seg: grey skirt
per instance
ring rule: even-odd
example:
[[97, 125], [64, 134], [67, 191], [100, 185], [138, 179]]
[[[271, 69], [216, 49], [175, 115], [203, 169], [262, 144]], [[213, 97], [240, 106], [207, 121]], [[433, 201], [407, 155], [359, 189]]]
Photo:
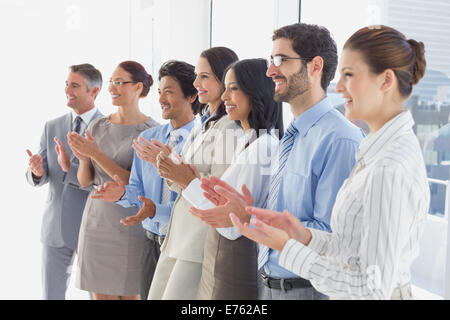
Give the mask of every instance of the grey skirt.
[[208, 228], [204, 249], [204, 258], [202, 268], [202, 273], [198, 290], [197, 299], [208, 300], [254, 300], [258, 299], [257, 275], [257, 244], [245, 237], [241, 237], [233, 241], [222, 236], [213, 228]]

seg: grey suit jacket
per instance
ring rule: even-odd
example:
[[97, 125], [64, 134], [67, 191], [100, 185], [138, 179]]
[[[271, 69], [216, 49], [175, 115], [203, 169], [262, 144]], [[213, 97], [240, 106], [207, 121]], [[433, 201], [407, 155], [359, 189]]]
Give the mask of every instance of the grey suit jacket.
[[[78, 237], [82, 215], [89, 191], [80, 187], [77, 178], [78, 160], [72, 153], [67, 141], [67, 133], [72, 130], [72, 117], [70, 112], [65, 115], [46, 122], [42, 136], [41, 136], [39, 153], [43, 159], [44, 175], [39, 179], [35, 179], [32, 175], [29, 167], [26, 173], [26, 177], [29, 184], [33, 186], [41, 186], [49, 182], [48, 198], [47, 197], [41, 230], [41, 240], [44, 244], [55, 247], [60, 247], [64, 246], [75, 250], [77, 249]], [[62, 170], [57, 161], [54, 138], [56, 136], [61, 141], [71, 160], [70, 170], [66, 173]], [[93, 120], [104, 115], [97, 110], [92, 119]]]

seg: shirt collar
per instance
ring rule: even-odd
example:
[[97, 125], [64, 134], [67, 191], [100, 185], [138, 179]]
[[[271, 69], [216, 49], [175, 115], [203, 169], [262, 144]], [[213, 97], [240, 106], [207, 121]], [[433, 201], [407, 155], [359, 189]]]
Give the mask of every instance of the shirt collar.
[[404, 111], [383, 125], [384, 126], [374, 133], [369, 134], [361, 143], [359, 149], [356, 153], [355, 157], [357, 162], [363, 159], [364, 163], [368, 163], [383, 148], [389, 140], [391, 140], [398, 136], [399, 136], [410, 130], [414, 124], [413, 117], [409, 111]]
[[77, 113], [72, 110], [71, 109], [72, 117], [72, 122], [74, 122], [77, 116], [79, 116], [85, 124], [89, 124], [93, 117], [97, 111], [97, 107], [95, 107], [83, 113], [84, 114], [78, 115]]
[[324, 115], [328, 112], [333, 109], [329, 98], [327, 96], [316, 104], [307, 110], [294, 120], [293, 126], [296, 128], [300, 136], [306, 136], [310, 128], [314, 126], [320, 119]]
[[206, 123], [213, 117], [217, 115], [217, 111], [211, 114], [210, 108], [208, 104], [206, 111], [201, 117], [202, 126], [202, 130], [205, 131], [206, 127]]
[[175, 133], [179, 136], [181, 136], [184, 141], [189, 135], [191, 130], [195, 125], [198, 121], [196, 117], [194, 117], [194, 119], [183, 126], [175, 130], [170, 121], [169, 121], [165, 134], [164, 134], [167, 140], [168, 140], [172, 132]]

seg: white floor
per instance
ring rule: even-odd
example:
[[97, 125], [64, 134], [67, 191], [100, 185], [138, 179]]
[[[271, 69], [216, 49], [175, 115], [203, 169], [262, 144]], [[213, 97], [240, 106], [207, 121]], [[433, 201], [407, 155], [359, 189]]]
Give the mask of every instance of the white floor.
[[418, 300], [443, 300], [443, 297], [440, 296], [427, 291], [418, 287], [414, 286], [412, 286], [412, 293], [415, 299]]
[[[68, 289], [66, 293], [66, 299], [69, 300], [90, 300], [90, 297], [88, 292], [87, 291], [79, 290], [79, 289], [75, 287], [76, 269], [77, 268], [73, 268], [73, 269]], [[72, 266], [75, 266], [77, 262], [75, 257], [74, 265]]]

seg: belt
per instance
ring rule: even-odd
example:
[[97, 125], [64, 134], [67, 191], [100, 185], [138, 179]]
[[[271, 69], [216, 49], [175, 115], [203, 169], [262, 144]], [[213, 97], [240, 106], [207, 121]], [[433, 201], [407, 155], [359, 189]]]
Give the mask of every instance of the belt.
[[287, 279], [279, 278], [273, 278], [269, 276], [263, 271], [261, 274], [262, 276], [262, 281], [264, 285], [270, 288], [276, 289], [280, 289], [286, 292], [287, 291], [296, 288], [307, 288], [312, 287], [312, 285], [309, 280], [308, 280], [301, 278], [285, 278]]
[[148, 239], [152, 240], [157, 243], [161, 246], [165, 238], [165, 236], [161, 236], [154, 233], [150, 231], [146, 230], [146, 235]]

